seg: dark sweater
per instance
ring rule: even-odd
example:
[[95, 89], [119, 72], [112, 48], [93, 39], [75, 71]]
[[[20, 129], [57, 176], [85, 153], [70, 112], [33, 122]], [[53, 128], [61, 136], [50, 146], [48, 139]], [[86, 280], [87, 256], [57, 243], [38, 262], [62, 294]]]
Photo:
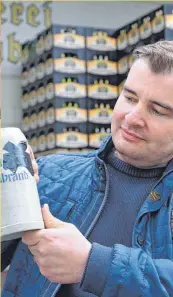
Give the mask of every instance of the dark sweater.
[[[122, 244], [131, 247], [132, 245], [132, 232], [136, 217], [148, 194], [163, 172], [164, 168], [146, 169], [140, 169], [126, 163], [118, 159], [112, 151], [108, 156], [106, 161], [110, 179], [109, 192], [107, 202], [93, 230], [88, 239], [93, 244], [92, 249], [82, 285], [82, 289], [92, 292], [101, 292], [103, 288], [101, 286], [105, 281], [111, 258], [111, 247], [115, 244]], [[57, 295], [57, 297], [94, 297], [98, 295], [86, 293], [81, 289], [80, 284], [76, 284], [72, 285], [63, 285]]]

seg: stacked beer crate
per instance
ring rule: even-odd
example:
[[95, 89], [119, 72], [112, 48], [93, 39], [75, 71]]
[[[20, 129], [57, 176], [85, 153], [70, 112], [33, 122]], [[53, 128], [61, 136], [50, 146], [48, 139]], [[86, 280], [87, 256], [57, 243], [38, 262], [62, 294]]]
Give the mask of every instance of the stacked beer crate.
[[[68, 26], [53, 25], [39, 36], [36, 41], [23, 45], [23, 67], [22, 76], [23, 94], [22, 98], [23, 114], [23, 130], [29, 139], [34, 151], [39, 152], [56, 148], [73, 149], [80, 149], [88, 147], [87, 121], [86, 80], [85, 34], [85, 29]], [[26, 77], [29, 82], [26, 86]]]
[[127, 39], [125, 42], [119, 43], [119, 36], [117, 36], [117, 32], [113, 30], [95, 29], [87, 29], [86, 46], [87, 68], [87, 79], [88, 101], [88, 123], [89, 143], [89, 147], [94, 148], [98, 148], [103, 140], [110, 132], [110, 125], [114, 106], [119, 95], [121, 85], [125, 79], [128, 69], [127, 60], [124, 51], [127, 45]]

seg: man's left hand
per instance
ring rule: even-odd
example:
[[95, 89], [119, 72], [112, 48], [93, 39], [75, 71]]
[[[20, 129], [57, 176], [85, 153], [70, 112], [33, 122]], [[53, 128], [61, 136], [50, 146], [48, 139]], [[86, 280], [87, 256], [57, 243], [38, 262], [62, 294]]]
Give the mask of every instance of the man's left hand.
[[88, 258], [91, 248], [91, 244], [80, 232], [73, 224], [68, 223], [61, 221], [57, 219], [50, 213], [48, 205], [45, 205], [42, 209], [43, 217], [46, 229], [30, 231], [26, 231], [22, 237], [22, 241], [26, 244], [33, 255], [42, 275], [46, 276], [50, 281], [64, 284], [77, 283], [81, 281], [84, 273]]

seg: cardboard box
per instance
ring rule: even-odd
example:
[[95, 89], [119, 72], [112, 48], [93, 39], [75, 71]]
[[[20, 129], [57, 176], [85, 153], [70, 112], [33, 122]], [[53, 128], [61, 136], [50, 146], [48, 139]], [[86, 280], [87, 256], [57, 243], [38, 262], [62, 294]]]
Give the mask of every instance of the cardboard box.
[[104, 76], [88, 75], [87, 79], [88, 81], [88, 97], [94, 99], [106, 100], [115, 99], [118, 97], [118, 76], [112, 76], [110, 77]]
[[165, 39], [168, 40], [173, 40], [173, 4], [165, 4], [164, 6], [165, 22]]
[[98, 51], [88, 50], [86, 51], [87, 65], [87, 71], [89, 74], [109, 76], [110, 75], [116, 75], [118, 71], [117, 60], [117, 52], [115, 51], [110, 51], [112, 52], [107, 51], [103, 52], [104, 51]]
[[62, 97], [65, 98], [82, 98], [86, 97], [86, 76], [84, 75], [68, 74], [66, 75], [54, 73], [53, 75], [53, 79], [55, 86], [55, 92], [56, 96]]
[[99, 148], [101, 144], [110, 133], [111, 132], [110, 125], [102, 124], [95, 124], [89, 123], [88, 125], [89, 147], [90, 148]]
[[144, 16], [139, 19], [139, 27], [140, 39], [145, 40], [146, 44], [147, 42], [148, 44], [153, 32], [152, 29], [152, 12]]
[[45, 46], [44, 47], [46, 51], [48, 51], [53, 47], [57, 47], [67, 49], [84, 49], [85, 47], [85, 41], [86, 29], [81, 27], [77, 27], [69, 25], [65, 26], [61, 25], [52, 25], [50, 28], [45, 31], [44, 36], [44, 42]]
[[91, 50], [100, 51], [113, 51], [117, 49], [115, 34], [115, 30], [110, 30], [98, 28], [87, 28], [86, 33], [87, 37], [86, 38], [86, 48]]
[[48, 75], [52, 73], [54, 71], [61, 73], [67, 73], [71, 74], [72, 73], [77, 74], [86, 72], [86, 55], [85, 50], [81, 49], [82, 50], [75, 49], [77, 50], [71, 49], [62, 49], [54, 47], [48, 52], [44, 55], [45, 67], [45, 73]]
[[113, 110], [116, 102], [116, 100], [96, 100], [88, 99], [88, 121], [92, 123], [105, 124], [109, 124], [111, 123], [112, 115]]

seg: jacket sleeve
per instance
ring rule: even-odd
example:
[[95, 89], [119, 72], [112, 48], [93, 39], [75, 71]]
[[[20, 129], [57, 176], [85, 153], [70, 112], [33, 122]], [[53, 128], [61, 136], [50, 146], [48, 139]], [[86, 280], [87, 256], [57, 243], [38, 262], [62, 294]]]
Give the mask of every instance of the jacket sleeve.
[[[102, 297], [142, 297], [173, 297], [173, 260], [163, 259], [153, 259], [140, 248], [129, 248], [119, 244], [115, 245], [112, 249], [98, 244], [93, 243], [91, 252], [86, 269], [81, 285], [82, 290]], [[102, 258], [106, 258], [105, 262]]]
[[1, 271], [4, 271], [9, 264], [10, 266], [11, 261], [18, 244], [20, 240], [21, 239], [17, 239], [15, 240], [11, 240], [2, 242], [1, 245]]

